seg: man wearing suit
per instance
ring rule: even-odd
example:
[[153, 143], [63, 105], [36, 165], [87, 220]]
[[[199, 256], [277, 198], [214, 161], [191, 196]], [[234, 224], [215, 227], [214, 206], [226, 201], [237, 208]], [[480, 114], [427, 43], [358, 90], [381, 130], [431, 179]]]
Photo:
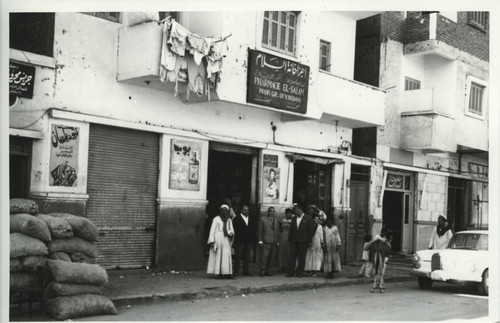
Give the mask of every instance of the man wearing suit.
[[299, 205], [295, 204], [293, 209], [294, 215], [291, 223], [289, 236], [290, 250], [290, 254], [287, 277], [292, 277], [295, 273], [297, 277], [302, 277], [304, 270], [306, 253], [308, 246], [311, 242], [314, 234], [314, 224], [312, 218], [308, 215], [304, 213], [302, 207]]
[[269, 207], [267, 215], [262, 216], [259, 220], [257, 228], [257, 234], [258, 242], [260, 249], [259, 265], [260, 271], [260, 276], [272, 276], [269, 270], [269, 267], [272, 259], [273, 251], [279, 242], [278, 237], [279, 228], [277, 219], [275, 217], [275, 211], [274, 207]]
[[255, 228], [254, 221], [249, 215], [249, 205], [243, 205], [241, 213], [233, 218], [233, 225], [235, 232], [234, 249], [235, 249], [233, 274], [238, 274], [241, 260], [243, 260], [243, 274], [247, 276], [251, 276], [249, 271], [250, 255], [251, 250], [253, 247], [255, 239]]

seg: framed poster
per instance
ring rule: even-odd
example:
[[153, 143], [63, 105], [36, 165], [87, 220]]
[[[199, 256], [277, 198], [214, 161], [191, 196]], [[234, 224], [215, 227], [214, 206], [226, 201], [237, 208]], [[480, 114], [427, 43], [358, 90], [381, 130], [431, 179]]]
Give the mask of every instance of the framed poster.
[[274, 155], [263, 154], [263, 177], [262, 182], [264, 186], [262, 192], [263, 190], [263, 203], [277, 203], [279, 200], [279, 191], [280, 169], [278, 163], [278, 156]]
[[79, 128], [69, 126], [53, 124], [51, 131], [50, 168], [50, 175], [49, 186], [61, 186], [76, 187], [77, 185], [79, 134]]
[[171, 189], [193, 191], [200, 191], [200, 182], [201, 148], [201, 143], [183, 140], [172, 139], [171, 141], [169, 187]]

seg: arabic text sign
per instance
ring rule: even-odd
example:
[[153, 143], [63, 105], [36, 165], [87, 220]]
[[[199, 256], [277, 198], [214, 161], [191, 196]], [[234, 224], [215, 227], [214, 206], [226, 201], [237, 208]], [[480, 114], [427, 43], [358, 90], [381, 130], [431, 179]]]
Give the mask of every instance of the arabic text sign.
[[33, 92], [35, 77], [35, 67], [16, 63], [14, 62], [10, 62], [9, 67], [9, 94], [17, 96], [31, 99], [33, 96]]
[[399, 189], [403, 189], [403, 175], [389, 174], [387, 176], [386, 187], [389, 188]]
[[248, 83], [247, 92], [247, 102], [302, 114], [307, 113], [308, 86], [309, 84], [309, 67], [305, 65], [266, 53], [249, 49]]

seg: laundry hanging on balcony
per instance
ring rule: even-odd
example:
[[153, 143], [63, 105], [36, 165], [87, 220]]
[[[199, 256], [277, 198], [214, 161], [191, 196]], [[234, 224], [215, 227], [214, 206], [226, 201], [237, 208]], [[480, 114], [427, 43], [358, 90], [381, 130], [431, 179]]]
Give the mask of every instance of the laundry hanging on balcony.
[[199, 97], [204, 97], [210, 102], [210, 91], [215, 91], [222, 71], [222, 61], [228, 51], [227, 39], [230, 35], [223, 38], [204, 36], [192, 33], [173, 19], [166, 19], [163, 23], [163, 29], [162, 50], [160, 64], [160, 80], [163, 82], [175, 82], [175, 96], [179, 95], [179, 83], [187, 83], [186, 92], [186, 101], [190, 101], [191, 91]]

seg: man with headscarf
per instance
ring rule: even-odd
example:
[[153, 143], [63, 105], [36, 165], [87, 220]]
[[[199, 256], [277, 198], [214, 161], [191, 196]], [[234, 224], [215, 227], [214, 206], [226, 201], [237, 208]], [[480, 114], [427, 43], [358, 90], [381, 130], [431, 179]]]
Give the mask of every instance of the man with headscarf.
[[438, 218], [438, 222], [437, 226], [433, 228], [433, 232], [432, 232], [429, 244], [429, 249], [444, 249], [447, 245], [453, 235], [451, 229], [450, 225], [448, 223], [446, 218], [442, 214]]
[[220, 208], [219, 215], [214, 218], [212, 223], [208, 240], [208, 243], [210, 247], [209, 258], [207, 268], [207, 273], [218, 275], [218, 278], [233, 278], [232, 273], [232, 262], [231, 247], [234, 237], [234, 230], [232, 221], [229, 217], [229, 205], [223, 204]]

